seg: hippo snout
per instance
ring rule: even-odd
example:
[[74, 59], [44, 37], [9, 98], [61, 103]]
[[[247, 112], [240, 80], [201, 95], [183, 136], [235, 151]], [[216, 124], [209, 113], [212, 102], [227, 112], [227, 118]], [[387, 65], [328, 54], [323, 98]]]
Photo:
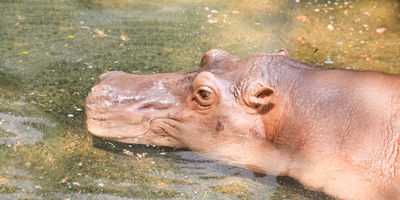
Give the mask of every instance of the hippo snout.
[[179, 142], [165, 134], [156, 122], [160, 118], [170, 117], [183, 101], [186, 94], [189, 87], [185, 85], [185, 81], [179, 84], [184, 87], [179, 90], [173, 90], [178, 88], [176, 82], [180, 79], [171, 81], [173, 78], [184, 76], [178, 73], [176, 76], [154, 75], [142, 75], [130, 74], [122, 72], [108, 72], [100, 76], [98, 82], [92, 89], [86, 100], [86, 108], [88, 129], [93, 135], [126, 143], [145, 144], [157, 144], [178, 147], [182, 146]]

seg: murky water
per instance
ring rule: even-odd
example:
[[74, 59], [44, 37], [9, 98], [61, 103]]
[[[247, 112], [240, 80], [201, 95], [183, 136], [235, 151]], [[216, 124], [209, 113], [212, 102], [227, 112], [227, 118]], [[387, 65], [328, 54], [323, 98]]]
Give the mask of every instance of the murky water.
[[187, 151], [176, 151], [171, 149], [117, 144], [91, 137], [85, 128], [84, 101], [89, 90], [103, 71], [114, 70], [147, 74], [151, 73], [189, 70], [197, 67], [203, 53], [212, 48], [222, 48], [240, 57], [259, 52], [273, 52], [281, 48], [287, 49], [293, 58], [306, 62], [362, 70], [377, 70], [392, 73], [400, 73], [400, 15], [398, 1], [336, 1], [321, 0], [217, 1], [205, 0], [197, 1], [115, 0], [21, 1], [1, 0], [0, 8], [0, 199], [135, 199], [139, 198], [188, 199], [320, 199], [325, 197], [300, 189], [290, 180], [284, 180], [273, 177], [258, 177], [249, 171], [220, 164]]

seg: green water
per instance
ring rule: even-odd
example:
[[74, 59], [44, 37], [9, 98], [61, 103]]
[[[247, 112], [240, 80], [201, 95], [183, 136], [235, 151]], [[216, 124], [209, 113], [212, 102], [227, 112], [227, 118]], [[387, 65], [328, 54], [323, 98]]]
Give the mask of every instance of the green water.
[[287, 49], [292, 58], [306, 62], [360, 70], [375, 70], [400, 74], [400, 15], [398, 1], [323, 1], [319, 0], [219, 1], [149, 0], [145, 1], [125, 0], [65, 0], [45, 1], [0, 0], [0, 199], [123, 199], [128, 198], [195, 199], [320, 199], [321, 197], [289, 184], [284, 184], [273, 177], [256, 177], [249, 171], [220, 164], [186, 151], [174, 151], [170, 149], [116, 144], [91, 137], [85, 128], [84, 102], [87, 94], [99, 75], [105, 71], [117, 70], [146, 74], [196, 69], [203, 54], [211, 48], [222, 48], [235, 55], [244, 56], [260, 52], [273, 52], [281, 48]]

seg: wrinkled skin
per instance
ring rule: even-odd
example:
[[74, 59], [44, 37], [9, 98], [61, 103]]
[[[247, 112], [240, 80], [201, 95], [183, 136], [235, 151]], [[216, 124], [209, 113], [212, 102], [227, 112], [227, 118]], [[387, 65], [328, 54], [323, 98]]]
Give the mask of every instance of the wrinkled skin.
[[274, 54], [259, 54], [244, 58], [235, 57], [221, 50], [211, 50], [203, 56], [200, 68], [196, 71], [167, 74], [137, 75], [120, 72], [111, 72], [103, 74], [88, 96], [86, 107], [88, 129], [94, 135], [116, 141], [135, 144], [149, 144], [173, 147], [183, 147], [237, 166], [245, 167], [257, 172], [275, 175], [289, 176], [298, 180], [307, 188], [320, 191], [339, 199], [400, 199], [400, 77], [376, 72], [364, 72], [326, 68], [299, 63], [288, 58], [286, 51], [280, 51]]

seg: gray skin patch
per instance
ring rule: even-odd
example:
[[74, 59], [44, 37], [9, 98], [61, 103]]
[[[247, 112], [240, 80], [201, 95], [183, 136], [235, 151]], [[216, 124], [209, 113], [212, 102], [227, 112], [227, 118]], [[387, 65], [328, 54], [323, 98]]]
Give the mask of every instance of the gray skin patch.
[[44, 134], [34, 128], [31, 124], [36, 123], [44, 124], [49, 122], [46, 119], [31, 117], [16, 116], [0, 112], [0, 129], [7, 132], [12, 133], [8, 136], [4, 137], [0, 137], [0, 144], [4, 144], [11, 145], [19, 143], [21, 144], [28, 145], [34, 144], [42, 140], [44, 136]]

